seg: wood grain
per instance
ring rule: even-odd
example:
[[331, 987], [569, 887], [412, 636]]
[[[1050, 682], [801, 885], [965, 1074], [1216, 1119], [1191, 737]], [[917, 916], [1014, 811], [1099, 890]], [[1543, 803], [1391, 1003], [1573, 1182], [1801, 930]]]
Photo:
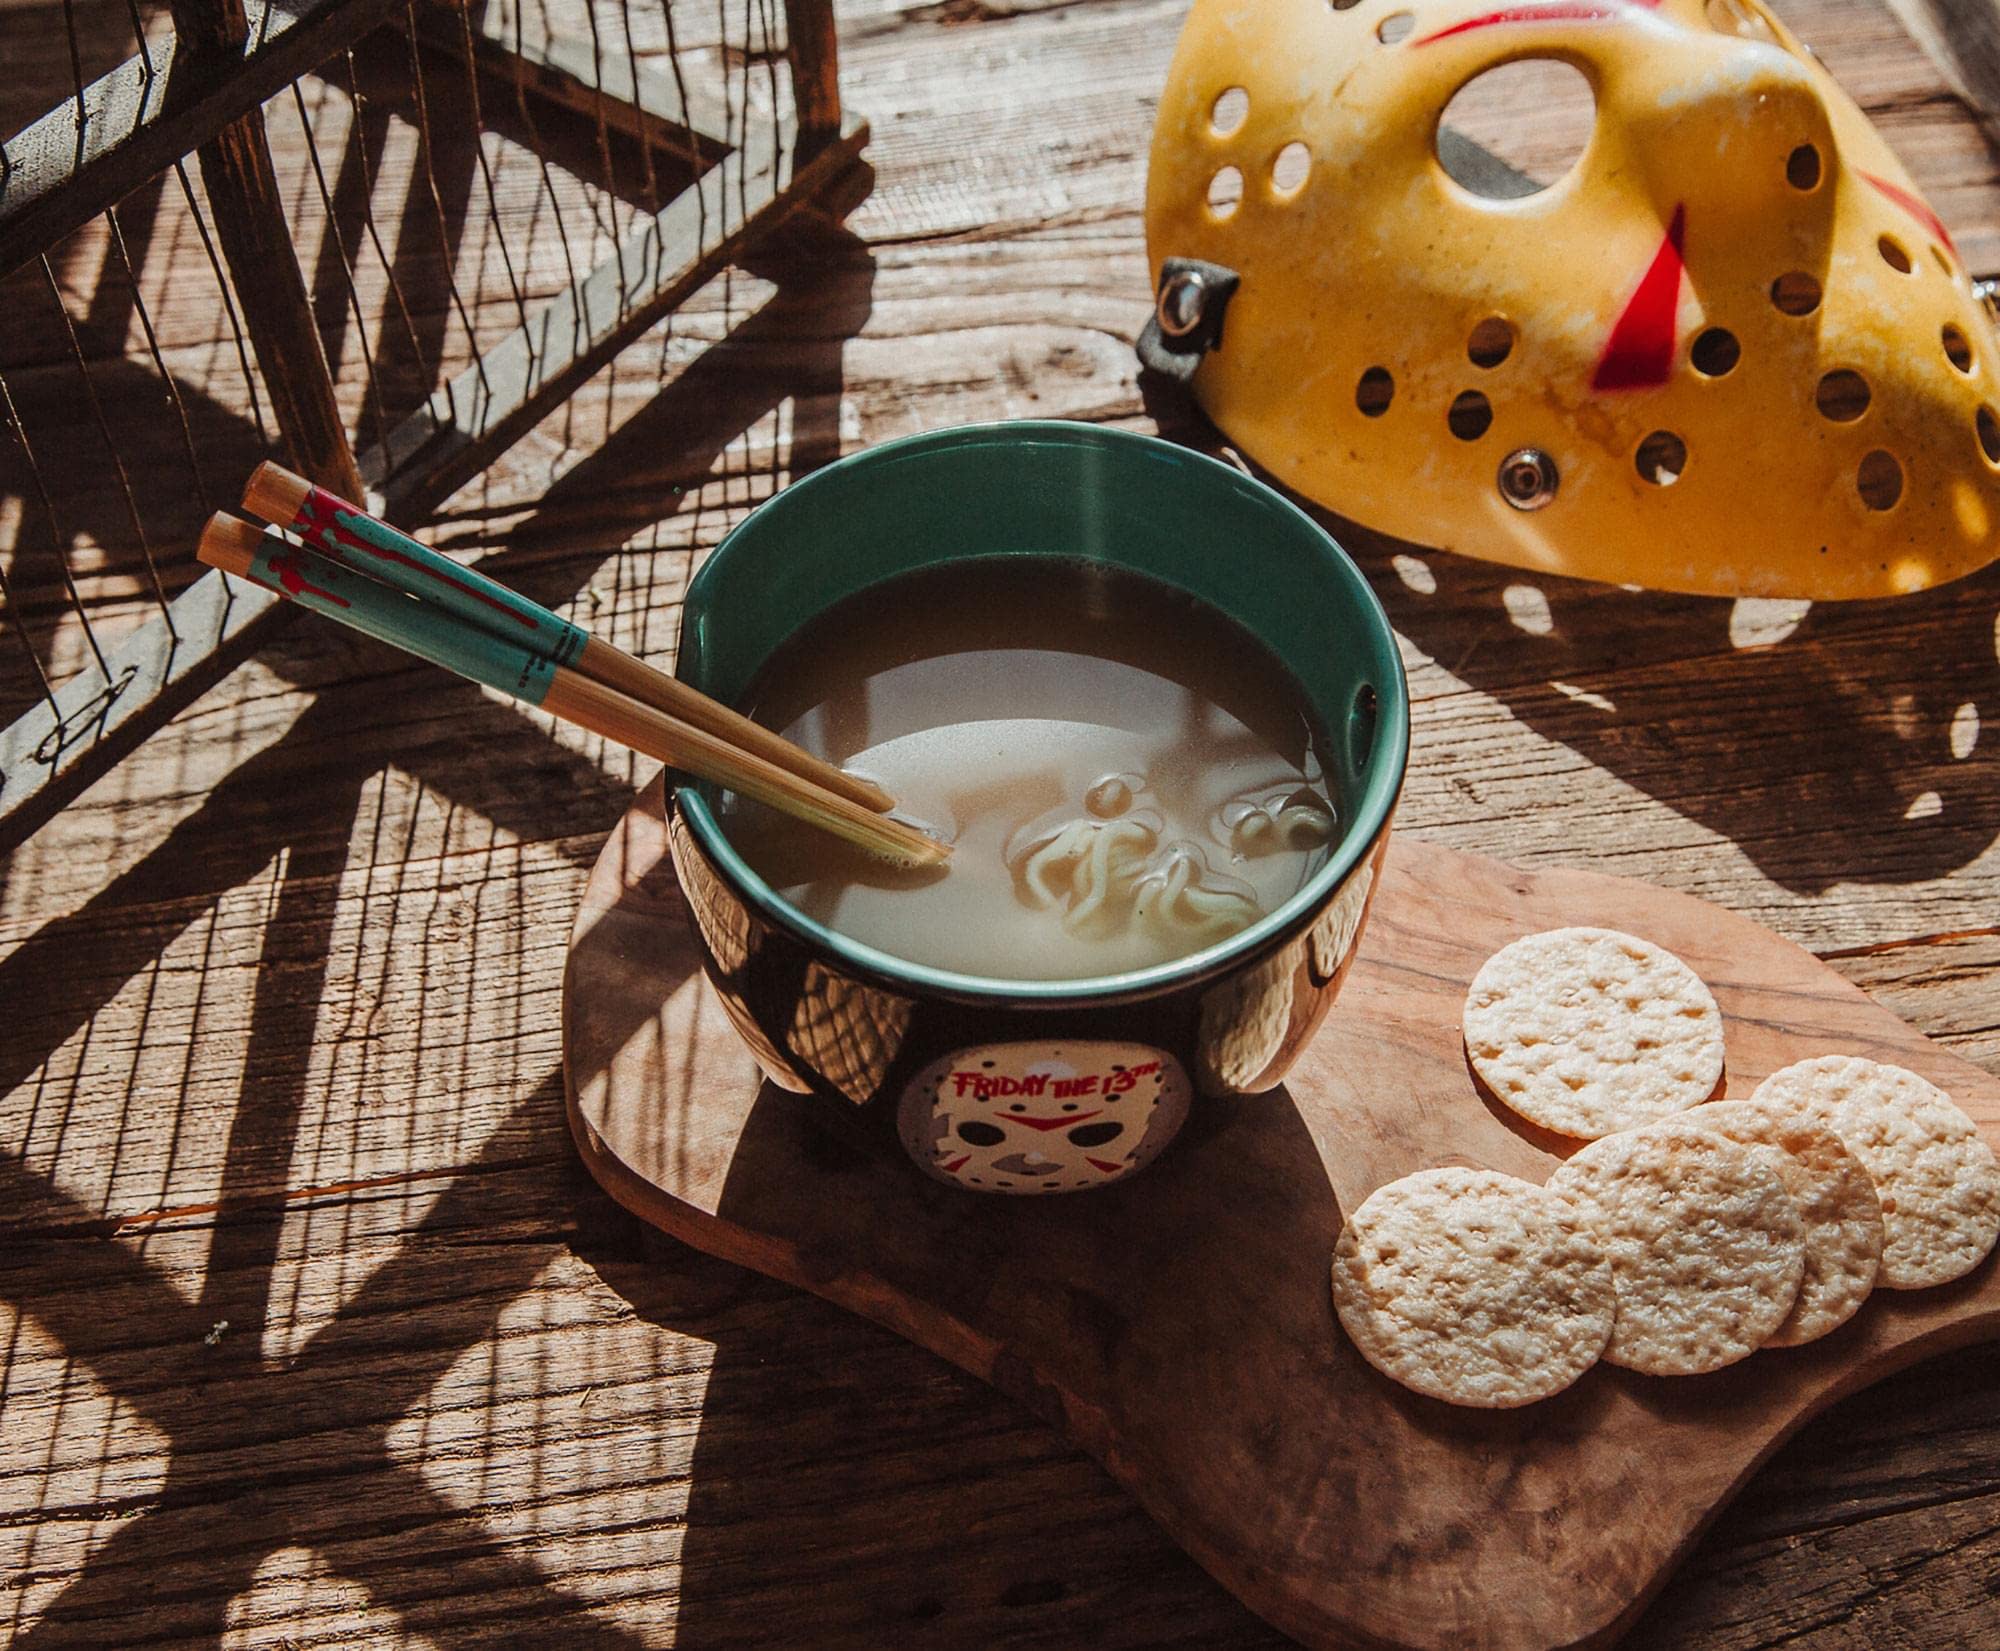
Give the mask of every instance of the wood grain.
[[[1174, 1150], [1129, 1187], [1090, 1197], [987, 1201], [924, 1182], [889, 1144], [873, 1154], [814, 1124], [811, 1101], [764, 1085], [699, 970], [699, 946], [677, 897], [657, 783], [613, 831], [582, 899], [565, 987], [565, 1070], [572, 1124], [587, 1167], [618, 1201], [676, 1238], [818, 1293], [896, 1330], [1038, 1408], [1103, 1463], [1199, 1561], [1264, 1617], [1310, 1646], [1532, 1651], [1612, 1642], [1750, 1471], [1817, 1408], [1925, 1356], [2000, 1336], [2000, 1264], [1935, 1292], [1878, 1293], [1846, 1328], [1802, 1350], [1771, 1351], [1708, 1377], [1674, 1382], [1600, 1366], [1563, 1395], [1522, 1412], [1466, 1412], [1404, 1392], [1374, 1373], [1334, 1327], [1326, 1271], [1343, 1212], [1398, 1175], [1447, 1163], [1546, 1179], [1562, 1155], [1480, 1096], [1466, 1069], [1458, 1019], [1470, 980], [1491, 952], [1528, 932], [1579, 924], [1618, 927], [1669, 947], [1708, 981], [1725, 1016], [1728, 1098], [1745, 1097], [1772, 1070], [1819, 1053], [1855, 1053], [1912, 1067], [1941, 1085], [2000, 1143], [2000, 1081], [1931, 1045], [1800, 949], [1744, 919], [1641, 883], [1576, 872], [1533, 873], [1425, 843], [1393, 842], [1356, 964], [1336, 1010], [1280, 1090], [1197, 1108]], [[1528, 1573], [1560, 1578], [1558, 1586], [1521, 1589]]]
[[[1260, 1647], [1284, 1643], [1179, 1551], [1107, 1473], [1026, 1408], [841, 1308], [644, 1233], [574, 1167], [555, 1077], [564, 943], [591, 861], [650, 766], [516, 714], [375, 649], [296, 627], [0, 864], [0, 1639], [33, 1646], [662, 1645]], [[841, 67], [849, 104], [872, 119], [878, 184], [854, 230], [714, 283], [435, 513], [426, 531], [657, 664], [671, 663], [680, 592], [705, 551], [760, 498], [844, 449], [960, 420], [1048, 413], [1214, 440], [1174, 404], [1142, 399], [1130, 350], [1147, 287], [1138, 211], [1152, 107], [1184, 8], [1177, 0], [841, 0]], [[1998, 579], [1799, 621], [1539, 580], [1352, 536], [1406, 643], [1419, 753], [1399, 819], [1405, 835], [1549, 867], [1607, 867], [1756, 915], [1986, 1070], [2000, 1072]], [[1835, 1405], [1757, 1472], [1631, 1632], [1644, 1651], [1991, 1651], [2000, 1539], [2000, 1375], [1986, 1347], [1932, 1360]], [[1887, 131], [1979, 272], [2000, 271], [2000, 188], [1980, 125], [1876, 0], [1776, 0]], [[0, 359], [39, 436], [80, 461], [54, 478], [96, 618], [114, 630], [139, 593], [42, 294], [8, 283], [0, 307]], [[143, 254], [138, 201], [120, 215], [210, 467], [234, 485], [259, 453], [194, 231], [167, 199]], [[437, 271], [452, 262], [482, 346], [519, 323], [490, 240], [443, 248], [418, 216], [392, 245], [424, 342], [450, 329]], [[97, 230], [79, 231], [61, 265], [114, 420], [147, 389]], [[69, 75], [56, 0], [0, 0], [0, 62], [41, 82], [0, 91], [28, 115], [61, 97]], [[8, 575], [64, 659], [16, 475], [0, 469], [0, 536], [23, 535]], [[201, 522], [175, 452], [134, 454], [158, 543]], [[130, 55], [123, 0], [76, 0], [98, 29], [86, 70]], [[363, 417], [358, 354], [334, 304], [321, 309], [347, 413]], [[502, 206], [532, 217], [541, 182], [512, 147], [493, 154]], [[522, 279], [532, 301], [565, 283], [545, 204]], [[590, 263], [616, 245], [559, 169], [562, 210]], [[393, 139], [380, 162], [378, 212], [406, 194], [414, 152]], [[300, 163], [288, 102], [267, 112], [281, 172]], [[681, 9], [684, 47], [713, 49], [716, 6]], [[312, 204], [295, 201], [309, 267], [325, 237]], [[429, 388], [398, 364], [392, 418]], [[372, 261], [356, 275], [371, 317], [385, 299]]]

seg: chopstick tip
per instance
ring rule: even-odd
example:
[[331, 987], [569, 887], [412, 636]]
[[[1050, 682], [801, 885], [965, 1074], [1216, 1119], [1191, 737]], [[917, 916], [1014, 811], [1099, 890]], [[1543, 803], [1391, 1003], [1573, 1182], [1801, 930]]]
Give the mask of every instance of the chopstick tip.
[[262, 539], [263, 529], [223, 512], [213, 514], [202, 530], [197, 549], [198, 558], [206, 564], [241, 576], [249, 569]]
[[246, 484], [241, 503], [245, 510], [280, 525], [291, 524], [310, 493], [310, 483], [272, 459], [259, 462]]

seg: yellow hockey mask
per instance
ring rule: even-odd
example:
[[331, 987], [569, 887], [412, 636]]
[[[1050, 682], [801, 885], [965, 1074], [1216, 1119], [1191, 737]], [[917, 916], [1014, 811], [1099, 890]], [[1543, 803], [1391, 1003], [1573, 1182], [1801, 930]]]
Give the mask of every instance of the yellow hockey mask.
[[[1860, 598], [1914, 591], [1966, 574], [1994, 558], [2000, 508], [2000, 346], [1948, 233], [1867, 119], [1786, 28], [1744, 0], [1195, 0], [1163, 96], [1152, 146], [1145, 218], [1158, 304], [1140, 353], [1182, 377], [1229, 438], [1286, 485], [1367, 526], [1423, 543], [1534, 570], [1704, 594]], [[1522, 58], [1552, 58], [1582, 71], [1596, 100], [1595, 128], [1572, 170], [1539, 194], [1491, 199], [1456, 182], [1438, 158], [1440, 114], [1458, 90], [1490, 68]]]

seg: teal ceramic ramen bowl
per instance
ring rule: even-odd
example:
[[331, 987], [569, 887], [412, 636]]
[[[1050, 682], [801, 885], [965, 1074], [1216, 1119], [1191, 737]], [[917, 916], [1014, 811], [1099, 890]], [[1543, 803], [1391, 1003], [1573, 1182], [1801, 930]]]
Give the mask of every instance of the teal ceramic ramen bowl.
[[[1165, 964], [1119, 975], [1040, 982], [964, 975], [901, 960], [825, 927], [789, 904], [742, 859], [719, 826], [714, 788], [678, 775], [669, 795], [669, 840], [713, 986], [772, 1083], [819, 1098], [827, 1116], [907, 1154], [924, 1173], [965, 1190], [1028, 1193], [1110, 1185], [1155, 1159], [1195, 1107], [1277, 1084], [1328, 1011], [1347, 971], [1371, 898], [1408, 758], [1408, 690], [1391, 626], [1359, 570], [1327, 532], [1274, 491], [1226, 465], [1156, 439], [1074, 423], [1023, 422], [952, 429], [901, 440], [845, 458], [784, 490], [732, 531], [700, 570], [685, 598], [678, 669], [683, 681], [724, 702], [741, 703], [770, 655], [811, 618], [844, 599], [945, 559], [1000, 556], [1108, 563], [1191, 594], [1245, 627], [1288, 669], [1323, 738], [1319, 758], [1338, 809], [1339, 833], [1324, 863], [1287, 902], [1228, 938]], [[1087, 1094], [1098, 1104], [1088, 1124], [1061, 1123], [1056, 1094]], [[1025, 1148], [1063, 1173], [1009, 1176], [1003, 1166]], [[1004, 1094], [1026, 1105], [978, 1112], [973, 1103]]]

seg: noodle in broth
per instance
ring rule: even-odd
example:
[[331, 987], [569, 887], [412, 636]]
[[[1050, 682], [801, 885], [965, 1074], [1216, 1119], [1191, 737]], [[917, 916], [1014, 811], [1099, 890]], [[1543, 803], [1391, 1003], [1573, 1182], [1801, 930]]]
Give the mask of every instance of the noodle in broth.
[[722, 827], [755, 870], [799, 910], [843, 934], [909, 961], [986, 977], [1056, 980], [1115, 974], [1168, 961], [1227, 938], [1285, 902], [1323, 863], [1337, 834], [1335, 811], [1298, 687], [1257, 641], [1215, 610], [1143, 577], [1079, 563], [1012, 558], [943, 565], [893, 581], [824, 613], [778, 650], [748, 697], [751, 714], [804, 746], [886, 786], [906, 814], [955, 845], [948, 865], [923, 872], [892, 868], [756, 804], [725, 795]]

